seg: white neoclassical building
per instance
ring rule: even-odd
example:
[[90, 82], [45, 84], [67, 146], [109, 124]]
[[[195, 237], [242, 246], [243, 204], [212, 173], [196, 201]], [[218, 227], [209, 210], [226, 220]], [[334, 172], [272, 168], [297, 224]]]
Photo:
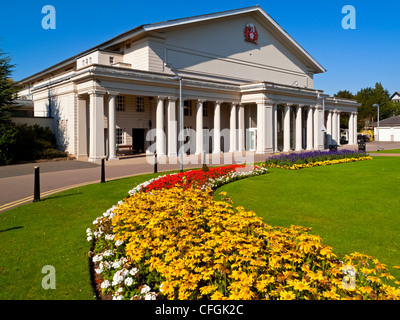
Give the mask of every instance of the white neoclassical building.
[[27, 97], [33, 101], [35, 116], [54, 117], [59, 140], [71, 154], [94, 162], [106, 156], [110, 159], [117, 159], [117, 145], [131, 146], [139, 152], [156, 152], [160, 156], [176, 156], [182, 139], [187, 151], [198, 154], [243, 151], [247, 150], [262, 153], [296, 150], [318, 150], [340, 141], [340, 117], [344, 114], [349, 115], [349, 144], [357, 144], [357, 103], [352, 100], [332, 98], [312, 86], [314, 74], [325, 73], [325, 69], [259, 6], [239, 9], [139, 26], [84, 52], [20, 81], [20, 97]]

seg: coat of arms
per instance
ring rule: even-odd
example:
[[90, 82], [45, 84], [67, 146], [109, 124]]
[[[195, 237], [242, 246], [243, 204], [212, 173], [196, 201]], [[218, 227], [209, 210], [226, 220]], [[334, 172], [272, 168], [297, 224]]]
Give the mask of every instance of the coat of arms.
[[245, 28], [244, 32], [245, 36], [245, 40], [253, 43], [257, 44], [258, 37], [258, 33], [256, 28], [254, 24], [252, 23], [248, 23]]

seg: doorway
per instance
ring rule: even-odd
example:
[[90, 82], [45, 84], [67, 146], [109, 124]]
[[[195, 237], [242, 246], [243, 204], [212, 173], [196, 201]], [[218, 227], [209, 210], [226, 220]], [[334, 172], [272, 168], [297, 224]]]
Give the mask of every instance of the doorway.
[[144, 151], [145, 133], [145, 129], [139, 129], [133, 128], [132, 131], [132, 140], [133, 150], [136, 150], [137, 153], [143, 153]]

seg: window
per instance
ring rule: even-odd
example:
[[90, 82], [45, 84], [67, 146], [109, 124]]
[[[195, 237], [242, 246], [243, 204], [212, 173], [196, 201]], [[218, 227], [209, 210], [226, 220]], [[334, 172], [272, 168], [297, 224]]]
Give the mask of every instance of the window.
[[114, 63], [114, 57], [109, 57], [109, 63], [112, 64]]
[[117, 96], [116, 112], [117, 111], [125, 111], [125, 96]]
[[189, 102], [190, 101], [184, 101], [184, 116], [191, 116], [192, 114], [191, 110], [191, 106]]
[[136, 97], [136, 112], [144, 112], [144, 97]]
[[123, 144], [124, 144], [124, 133], [123, 129], [117, 128], [116, 131], [116, 144], [120, 145]]

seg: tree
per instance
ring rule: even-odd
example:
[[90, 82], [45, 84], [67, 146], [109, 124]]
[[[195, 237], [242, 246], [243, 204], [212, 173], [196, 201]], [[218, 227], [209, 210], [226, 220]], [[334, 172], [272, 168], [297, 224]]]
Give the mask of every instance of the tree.
[[338, 98], [353, 99], [355, 98], [353, 94], [350, 91], [346, 90], [341, 90], [343, 91], [338, 91], [335, 95], [334, 93], [334, 97]]
[[10, 64], [11, 59], [3, 54], [0, 48], [0, 165], [8, 164], [13, 161], [15, 155], [13, 150], [16, 143], [16, 130], [15, 125], [10, 121], [9, 106], [12, 104], [17, 92], [17, 87], [11, 76], [14, 65]]

